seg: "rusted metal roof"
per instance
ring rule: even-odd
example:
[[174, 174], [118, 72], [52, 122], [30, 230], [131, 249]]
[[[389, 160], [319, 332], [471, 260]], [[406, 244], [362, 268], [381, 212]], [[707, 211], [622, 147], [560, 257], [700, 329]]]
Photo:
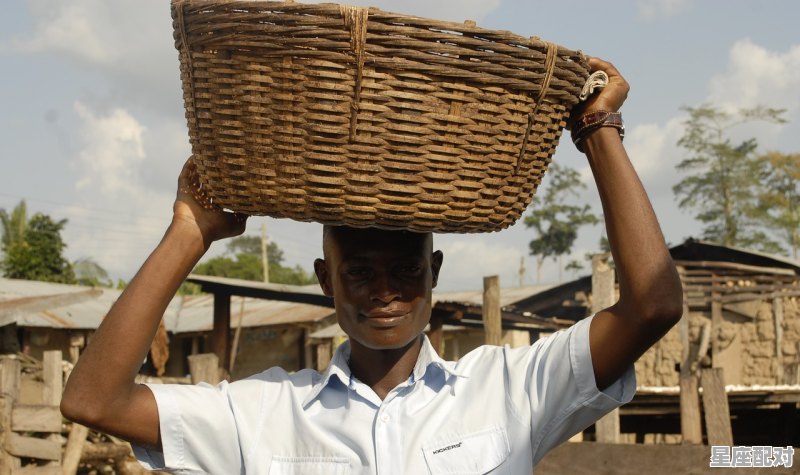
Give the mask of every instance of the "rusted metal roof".
[[[12, 323], [22, 327], [40, 327], [64, 329], [96, 329], [121, 294], [120, 290], [69, 285], [25, 280], [0, 278], [0, 326]], [[334, 313], [329, 307], [281, 301], [250, 298], [231, 297], [231, 325], [234, 329], [239, 323], [242, 302], [244, 299], [244, 316], [242, 322], [243, 327], [317, 322]], [[166, 330], [175, 333], [211, 331], [213, 324], [213, 296], [206, 295], [173, 298], [164, 314]], [[277, 289], [281, 286], [271, 285]]]
[[40, 327], [70, 329], [96, 329], [112, 305], [119, 297], [121, 291], [114, 289], [96, 288], [26, 280], [0, 278], [0, 326], [12, 323], [25, 327]]
[[[290, 324], [314, 323], [334, 314], [333, 309], [327, 307], [300, 303], [232, 296], [231, 301], [231, 328], [236, 328], [241, 323], [242, 327], [251, 327]], [[168, 330], [174, 333], [183, 333], [209, 331], [213, 328], [213, 295], [200, 295], [184, 297], [179, 311], [165, 321]]]
[[[68, 329], [96, 329], [120, 295], [121, 290], [0, 278], [0, 325], [15, 322], [22, 327], [42, 327]], [[334, 310], [330, 306], [288, 301], [235, 296], [231, 296], [231, 327], [236, 328], [239, 324], [241, 309], [244, 301], [243, 327], [289, 324], [314, 323], [334, 314]], [[173, 298], [164, 316], [167, 330], [173, 333], [184, 333], [210, 331], [213, 326], [213, 295], [200, 295]], [[318, 286], [291, 286], [279, 284], [268, 284], [215, 277], [191, 276], [193, 281], [225, 286], [229, 289], [247, 289], [260, 292], [267, 291], [271, 295], [306, 298], [304, 296], [323, 297]], [[433, 302], [454, 303], [473, 306], [482, 304], [482, 291], [460, 292], [434, 293]], [[501, 289], [501, 305], [505, 306], [527, 296], [540, 292], [550, 286], [534, 286], [521, 288]]]

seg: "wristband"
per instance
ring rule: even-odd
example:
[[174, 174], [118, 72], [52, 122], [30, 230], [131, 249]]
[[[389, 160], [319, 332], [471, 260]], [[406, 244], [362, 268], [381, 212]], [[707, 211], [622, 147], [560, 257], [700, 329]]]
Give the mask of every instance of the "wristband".
[[583, 140], [589, 135], [596, 130], [603, 127], [612, 127], [618, 130], [621, 139], [624, 139], [625, 129], [623, 121], [620, 112], [598, 111], [585, 114], [577, 119], [573, 124], [571, 128], [571, 133], [572, 139], [576, 147], [580, 152], [585, 153], [582, 144]]

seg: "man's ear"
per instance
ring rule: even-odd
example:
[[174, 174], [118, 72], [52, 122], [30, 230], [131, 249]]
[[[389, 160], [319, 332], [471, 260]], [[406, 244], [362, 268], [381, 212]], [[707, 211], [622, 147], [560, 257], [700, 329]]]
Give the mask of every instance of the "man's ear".
[[439, 273], [443, 262], [443, 255], [442, 251], [436, 250], [432, 255], [431, 265], [432, 275], [432, 288], [435, 288], [437, 286]]
[[327, 267], [327, 263], [322, 259], [317, 258], [314, 262], [314, 269], [321, 288], [324, 294], [329, 297], [333, 297], [333, 291], [330, 279], [330, 275]]

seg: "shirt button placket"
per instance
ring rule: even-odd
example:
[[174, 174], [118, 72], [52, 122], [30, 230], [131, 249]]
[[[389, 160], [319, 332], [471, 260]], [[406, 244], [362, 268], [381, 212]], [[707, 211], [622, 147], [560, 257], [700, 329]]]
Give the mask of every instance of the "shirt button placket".
[[388, 402], [384, 401], [377, 414], [375, 425], [375, 452], [377, 473], [380, 475], [402, 475], [404, 465], [402, 461], [402, 455], [403, 449], [400, 430], [400, 425], [393, 416], [393, 409], [398, 403], [394, 400]]

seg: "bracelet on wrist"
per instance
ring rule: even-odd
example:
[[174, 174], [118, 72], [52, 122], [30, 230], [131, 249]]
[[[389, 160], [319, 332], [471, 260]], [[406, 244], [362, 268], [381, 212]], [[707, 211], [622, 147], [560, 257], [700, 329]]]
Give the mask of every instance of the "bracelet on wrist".
[[585, 114], [574, 121], [571, 128], [571, 136], [574, 144], [580, 152], [585, 153], [583, 142], [590, 134], [599, 129], [605, 127], [611, 127], [617, 129], [621, 139], [624, 139], [625, 131], [624, 123], [620, 112], [601, 111], [603, 110]]

